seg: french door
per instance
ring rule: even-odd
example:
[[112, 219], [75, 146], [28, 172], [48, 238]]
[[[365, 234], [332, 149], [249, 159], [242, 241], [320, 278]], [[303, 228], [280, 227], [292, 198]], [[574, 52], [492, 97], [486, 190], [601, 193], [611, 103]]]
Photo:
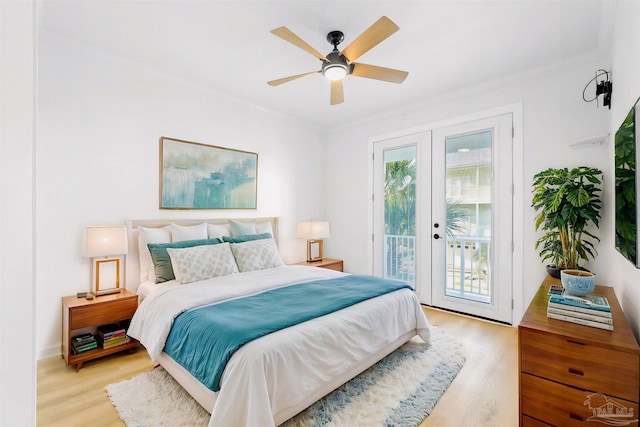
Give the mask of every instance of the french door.
[[511, 275], [513, 182], [512, 177], [512, 114], [498, 116], [431, 130], [374, 143], [373, 195], [373, 275], [404, 280], [413, 284], [422, 303], [505, 322], [511, 323], [512, 301]]

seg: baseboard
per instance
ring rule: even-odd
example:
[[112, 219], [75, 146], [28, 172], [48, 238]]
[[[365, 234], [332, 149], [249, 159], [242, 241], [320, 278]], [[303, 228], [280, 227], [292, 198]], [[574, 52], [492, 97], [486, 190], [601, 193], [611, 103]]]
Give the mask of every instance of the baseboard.
[[50, 358], [56, 356], [61, 357], [62, 353], [59, 345], [42, 349], [38, 349], [36, 355], [36, 360], [40, 360]]

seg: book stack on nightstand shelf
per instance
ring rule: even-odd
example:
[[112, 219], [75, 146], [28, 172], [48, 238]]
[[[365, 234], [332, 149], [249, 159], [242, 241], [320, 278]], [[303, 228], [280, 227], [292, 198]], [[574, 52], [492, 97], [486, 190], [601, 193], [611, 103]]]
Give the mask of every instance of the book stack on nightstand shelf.
[[90, 333], [83, 334], [72, 337], [71, 342], [71, 350], [72, 354], [76, 355], [87, 351], [92, 350], [97, 348], [97, 342], [94, 336]]
[[126, 334], [126, 326], [115, 323], [110, 323], [110, 324], [98, 326], [96, 335], [99, 343], [103, 349], [107, 349], [131, 342], [131, 339]]
[[547, 307], [547, 317], [564, 321], [607, 330], [613, 331], [613, 322], [610, 305], [606, 297], [596, 296], [580, 296], [564, 295], [551, 295]]

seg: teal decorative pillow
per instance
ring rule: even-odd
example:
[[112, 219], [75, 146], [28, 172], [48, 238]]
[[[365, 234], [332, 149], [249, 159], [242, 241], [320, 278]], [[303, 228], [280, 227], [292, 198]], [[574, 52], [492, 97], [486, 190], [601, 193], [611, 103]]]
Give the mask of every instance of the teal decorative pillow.
[[271, 239], [273, 236], [269, 233], [263, 233], [261, 234], [252, 234], [235, 237], [223, 236], [222, 238], [224, 242], [235, 243], [241, 243], [249, 241], [265, 239]]
[[233, 256], [231, 252], [229, 243], [223, 243], [218, 245], [212, 245], [198, 246], [179, 249], [167, 248], [167, 251], [171, 260], [177, 281], [182, 284], [190, 283], [216, 277], [224, 276], [239, 272]]
[[140, 282], [155, 281], [155, 272], [153, 262], [147, 244], [150, 243], [171, 243], [171, 229], [169, 225], [164, 227], [156, 228], [138, 227], [138, 241], [140, 276]]
[[190, 240], [171, 243], [151, 243], [147, 244], [154, 267], [155, 275], [155, 283], [160, 283], [175, 279], [174, 273], [169, 255], [166, 248], [185, 248], [206, 245], [214, 245], [222, 243], [221, 239], [215, 238], [211, 239]]
[[256, 225], [255, 221], [251, 221], [241, 222], [233, 220], [229, 220], [229, 225], [231, 230], [231, 234], [233, 237], [240, 236], [251, 235], [256, 234]]

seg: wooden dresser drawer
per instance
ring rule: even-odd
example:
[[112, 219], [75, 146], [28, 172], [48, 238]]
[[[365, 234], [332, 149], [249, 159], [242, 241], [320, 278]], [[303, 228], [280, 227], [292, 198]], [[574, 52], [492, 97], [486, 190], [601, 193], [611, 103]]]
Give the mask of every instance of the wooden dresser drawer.
[[70, 316], [69, 325], [70, 329], [79, 329], [91, 326], [99, 325], [132, 318], [137, 308], [137, 297], [111, 302], [112, 301], [99, 304], [95, 304], [90, 306], [76, 307], [71, 309], [69, 315]]
[[[564, 385], [523, 373], [520, 378], [521, 384], [521, 401], [523, 417], [526, 415], [556, 426], [576, 427], [581, 426], [594, 426], [594, 420], [598, 425], [602, 425], [603, 418], [592, 418], [596, 413], [596, 409], [609, 403], [614, 411], [618, 408], [628, 411], [631, 416], [625, 419], [619, 416], [619, 421], [637, 420], [638, 408], [638, 403], [632, 402], [617, 398], [610, 398], [601, 394], [591, 397], [590, 405], [587, 401], [593, 393]], [[528, 424], [534, 426], [543, 424]]]
[[552, 426], [546, 423], [544, 423], [540, 421], [525, 415], [525, 416], [522, 417], [522, 422], [521, 427], [552, 427]]
[[568, 340], [556, 335], [520, 330], [521, 360], [521, 371], [586, 390], [590, 390], [603, 393], [615, 397], [637, 402], [640, 373], [640, 356], [611, 349], [587, 345], [576, 340]]

